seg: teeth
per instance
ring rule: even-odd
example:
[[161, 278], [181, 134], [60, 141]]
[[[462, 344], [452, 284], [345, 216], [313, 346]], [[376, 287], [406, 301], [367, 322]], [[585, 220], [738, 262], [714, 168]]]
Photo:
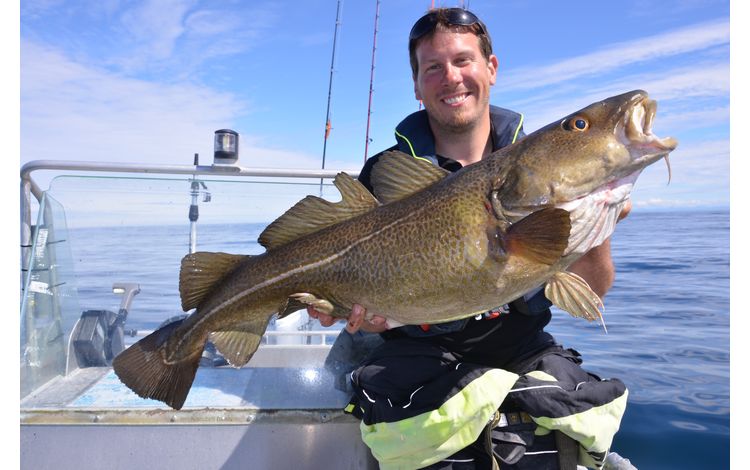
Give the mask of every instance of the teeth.
[[657, 108], [657, 102], [653, 100], [647, 99], [640, 103], [636, 104], [625, 118], [624, 137], [631, 143], [645, 147], [652, 147], [661, 150], [673, 150], [677, 144], [676, 139], [668, 138], [661, 139], [652, 133], [652, 127]]
[[651, 134], [652, 124], [654, 117], [656, 113], [657, 106], [657, 102], [649, 99], [646, 103], [646, 112], [644, 117], [643, 130], [644, 134]]
[[630, 122], [630, 129], [634, 137], [641, 133], [643, 128], [644, 110], [643, 106], [639, 104], [633, 108], [632, 114]]
[[467, 97], [468, 96], [464, 94], [464, 95], [457, 96], [449, 98], [444, 99], [444, 102], [448, 104], [455, 104], [464, 101]]

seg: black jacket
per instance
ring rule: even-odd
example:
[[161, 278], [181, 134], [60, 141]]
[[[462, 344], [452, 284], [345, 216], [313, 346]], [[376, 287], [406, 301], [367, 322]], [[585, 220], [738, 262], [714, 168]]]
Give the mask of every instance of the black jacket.
[[[480, 321], [468, 319], [421, 327], [411, 325], [389, 330], [381, 335], [385, 339], [408, 337], [443, 346], [461, 359], [493, 367], [506, 368], [553, 344], [553, 337], [542, 330], [551, 319], [550, 303], [541, 292], [525, 301], [520, 298], [505, 309], [498, 308]], [[422, 110], [409, 115], [395, 129], [397, 144], [386, 150], [399, 150], [415, 157], [426, 159], [439, 166], [450, 171], [457, 171], [463, 166], [454, 160], [436, 154], [434, 138], [430, 128], [426, 111]], [[497, 106], [490, 106], [491, 132], [493, 151], [511, 144], [525, 135], [522, 127], [523, 115]], [[368, 159], [359, 175], [359, 180], [373, 193], [370, 177], [371, 170], [385, 150]]]

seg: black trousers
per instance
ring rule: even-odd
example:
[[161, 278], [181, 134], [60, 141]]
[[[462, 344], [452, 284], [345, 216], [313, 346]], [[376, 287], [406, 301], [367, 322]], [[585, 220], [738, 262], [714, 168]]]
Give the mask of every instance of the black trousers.
[[[611, 400], [621, 395], [626, 388], [620, 381], [602, 382], [600, 378], [582, 369], [580, 356], [576, 351], [553, 344], [527, 354], [520, 360], [505, 364], [504, 369], [521, 376], [513, 388], [520, 393], [510, 393], [500, 407], [494, 422], [490, 422], [476, 441], [443, 461], [426, 467], [431, 470], [444, 469], [464, 470], [493, 469], [498, 462], [505, 469], [534, 469], [551, 470], [576, 468], [578, 446], [556, 431], [541, 435], [534, 434], [537, 426], [528, 416], [568, 416], [589, 408], [595, 403]], [[368, 424], [383, 422], [395, 422], [437, 408], [477, 376], [491, 367], [486, 364], [467, 363], [446, 349], [421, 340], [402, 338], [386, 342], [376, 348], [362, 366], [352, 373], [354, 392], [355, 413]], [[540, 371], [554, 378], [559, 387], [540, 387], [535, 375], [525, 376], [532, 371]], [[410, 397], [419, 389], [419, 402], [413, 403]], [[583, 383], [605, 385], [602, 387], [582, 387]], [[394, 403], [409, 403], [410, 407], [393, 406]], [[387, 399], [372, 401], [374, 395]], [[385, 401], [391, 406], [382, 406]]]

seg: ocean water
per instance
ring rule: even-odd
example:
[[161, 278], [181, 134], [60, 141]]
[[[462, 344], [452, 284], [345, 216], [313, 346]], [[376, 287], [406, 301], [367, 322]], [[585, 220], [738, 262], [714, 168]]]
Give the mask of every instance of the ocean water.
[[725, 211], [634, 212], [620, 223], [612, 239], [613, 253], [617, 275], [614, 286], [604, 300], [607, 335], [596, 325], [585, 325], [558, 310], [548, 329], [561, 343], [582, 353], [586, 369], [602, 377], [617, 377], [627, 385], [630, 393], [627, 408], [621, 428], [612, 447], [640, 469], [729, 469], [730, 412], [729, 365], [729, 213]]
[[[600, 327], [556, 310], [548, 330], [565, 346], [581, 351], [586, 369], [602, 377], [618, 377], [629, 387], [630, 398], [623, 422], [612, 449], [628, 459], [639, 469], [729, 469], [729, 321], [729, 211], [635, 211], [617, 227], [612, 244], [617, 273], [615, 285], [605, 299], [608, 334]], [[138, 282], [142, 292], [135, 298], [126, 326], [131, 329], [153, 329], [167, 318], [181, 313], [177, 285], [178, 262], [188, 250], [188, 226], [83, 228], [69, 231], [81, 309], [116, 309], [120, 300], [110, 292], [114, 281]], [[240, 224], [198, 226], [198, 250], [253, 254], [263, 251], [255, 242], [264, 224]]]

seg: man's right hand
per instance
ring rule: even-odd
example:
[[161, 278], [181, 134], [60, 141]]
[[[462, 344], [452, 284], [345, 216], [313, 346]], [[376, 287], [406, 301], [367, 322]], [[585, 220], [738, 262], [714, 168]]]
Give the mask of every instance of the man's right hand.
[[[366, 309], [362, 306], [358, 304], [354, 304], [346, 323], [345, 328], [351, 335], [360, 330], [371, 333], [379, 333], [386, 330], [386, 318], [376, 315], [369, 320], [366, 319]], [[311, 306], [307, 306], [307, 312], [310, 317], [318, 319], [321, 325], [325, 327], [331, 326], [339, 319], [315, 309]]]

